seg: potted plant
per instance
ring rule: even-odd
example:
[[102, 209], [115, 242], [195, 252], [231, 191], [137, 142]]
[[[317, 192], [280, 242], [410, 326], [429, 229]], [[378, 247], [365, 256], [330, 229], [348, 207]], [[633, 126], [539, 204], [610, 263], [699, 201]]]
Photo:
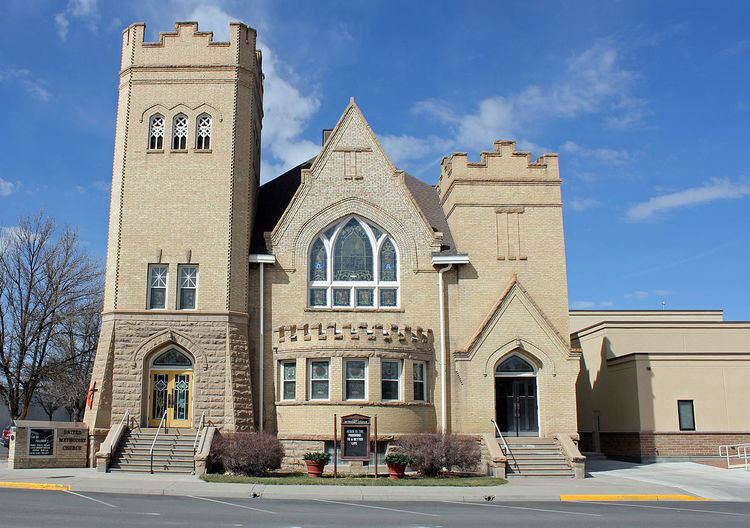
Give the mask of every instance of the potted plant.
[[405, 454], [395, 453], [391, 453], [384, 458], [388, 468], [390, 478], [395, 480], [404, 478], [406, 467], [412, 463], [413, 459], [409, 456]]
[[303, 458], [307, 466], [307, 473], [309, 477], [317, 478], [321, 477], [325, 466], [330, 460], [330, 454], [323, 452], [311, 452], [305, 454]]

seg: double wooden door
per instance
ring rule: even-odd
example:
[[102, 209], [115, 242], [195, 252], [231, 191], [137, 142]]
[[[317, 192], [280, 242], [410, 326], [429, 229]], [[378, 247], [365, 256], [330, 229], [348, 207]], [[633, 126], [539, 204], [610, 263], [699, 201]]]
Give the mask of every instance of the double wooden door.
[[166, 370], [151, 370], [150, 375], [150, 404], [148, 425], [152, 427], [158, 426], [161, 420], [165, 415], [165, 427], [192, 427], [192, 381], [193, 375], [192, 371]]

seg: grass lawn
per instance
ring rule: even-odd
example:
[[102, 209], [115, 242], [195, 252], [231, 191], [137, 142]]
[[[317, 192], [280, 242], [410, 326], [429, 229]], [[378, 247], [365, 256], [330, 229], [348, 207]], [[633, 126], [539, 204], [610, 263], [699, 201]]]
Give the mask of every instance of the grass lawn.
[[331, 475], [325, 475], [320, 478], [310, 478], [303, 474], [288, 474], [283, 476], [251, 477], [217, 474], [206, 474], [200, 479], [209, 482], [255, 484], [280, 485], [329, 485], [352, 486], [468, 486], [472, 487], [481, 486], [494, 486], [504, 484], [508, 481], [503, 479], [485, 476], [452, 476], [433, 478], [410, 476], [400, 480], [391, 480], [387, 475], [376, 478], [372, 476], [342, 476], [335, 478]]

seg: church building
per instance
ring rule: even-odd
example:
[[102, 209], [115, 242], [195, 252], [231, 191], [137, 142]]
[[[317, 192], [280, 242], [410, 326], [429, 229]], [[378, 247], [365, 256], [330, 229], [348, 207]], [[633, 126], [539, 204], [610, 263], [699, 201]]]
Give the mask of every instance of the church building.
[[[159, 42], [145, 42], [145, 25], [133, 24], [123, 32], [102, 329], [92, 379], [95, 389], [86, 417], [93, 453], [118, 424], [143, 429], [199, 430], [208, 423], [219, 431], [267, 431], [279, 435], [291, 460], [307, 451], [331, 449], [334, 416], [357, 414], [377, 417], [378, 434], [385, 444], [403, 434], [442, 431], [496, 438], [556, 443], [572, 466], [578, 447], [594, 450], [593, 413], [607, 410], [578, 402], [581, 397], [608, 399], [579, 376], [590, 333], [609, 331], [595, 326], [609, 317], [606, 313], [590, 313], [571, 339], [571, 319], [568, 301], [560, 176], [556, 153], [533, 158], [510, 141], [495, 141], [473, 162], [465, 152], [445, 155], [433, 186], [395, 167], [353, 97], [331, 130], [325, 131], [318, 155], [261, 185], [260, 158], [264, 95], [262, 61], [253, 28], [232, 22], [228, 42], [216, 42], [193, 22], [178, 22], [174, 33], [162, 33]], [[750, 325], [743, 326], [732, 350], [738, 368], [750, 369]], [[748, 432], [747, 418], [731, 418], [724, 427]], [[634, 457], [642, 456], [639, 437], [630, 437], [636, 447]], [[596, 429], [597, 450], [607, 442]], [[599, 368], [600, 340], [593, 355]], [[624, 380], [623, 405], [630, 405]]]

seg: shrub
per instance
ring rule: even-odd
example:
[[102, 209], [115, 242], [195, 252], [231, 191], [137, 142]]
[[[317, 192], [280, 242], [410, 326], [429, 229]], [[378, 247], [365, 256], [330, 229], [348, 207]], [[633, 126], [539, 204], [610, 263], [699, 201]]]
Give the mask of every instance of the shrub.
[[307, 452], [303, 457], [304, 460], [308, 460], [329, 463], [331, 458], [331, 455], [325, 452]]
[[413, 460], [410, 456], [400, 453], [391, 453], [386, 455], [384, 460], [386, 464], [401, 466], [408, 466], [412, 464]]
[[220, 467], [223, 471], [238, 475], [259, 476], [265, 475], [270, 470], [280, 468], [284, 453], [283, 447], [278, 439], [273, 435], [268, 433], [252, 432], [247, 433], [240, 432], [236, 433], [224, 433], [214, 439], [211, 451], [211, 460], [213, 468]]
[[449, 471], [455, 468], [464, 471], [474, 470], [481, 460], [481, 453], [479, 445], [475, 438], [470, 436], [436, 433], [432, 434], [419, 434], [405, 435], [399, 439], [399, 443], [405, 455], [412, 459], [411, 466], [425, 476], [434, 477], [439, 475], [444, 468]]

